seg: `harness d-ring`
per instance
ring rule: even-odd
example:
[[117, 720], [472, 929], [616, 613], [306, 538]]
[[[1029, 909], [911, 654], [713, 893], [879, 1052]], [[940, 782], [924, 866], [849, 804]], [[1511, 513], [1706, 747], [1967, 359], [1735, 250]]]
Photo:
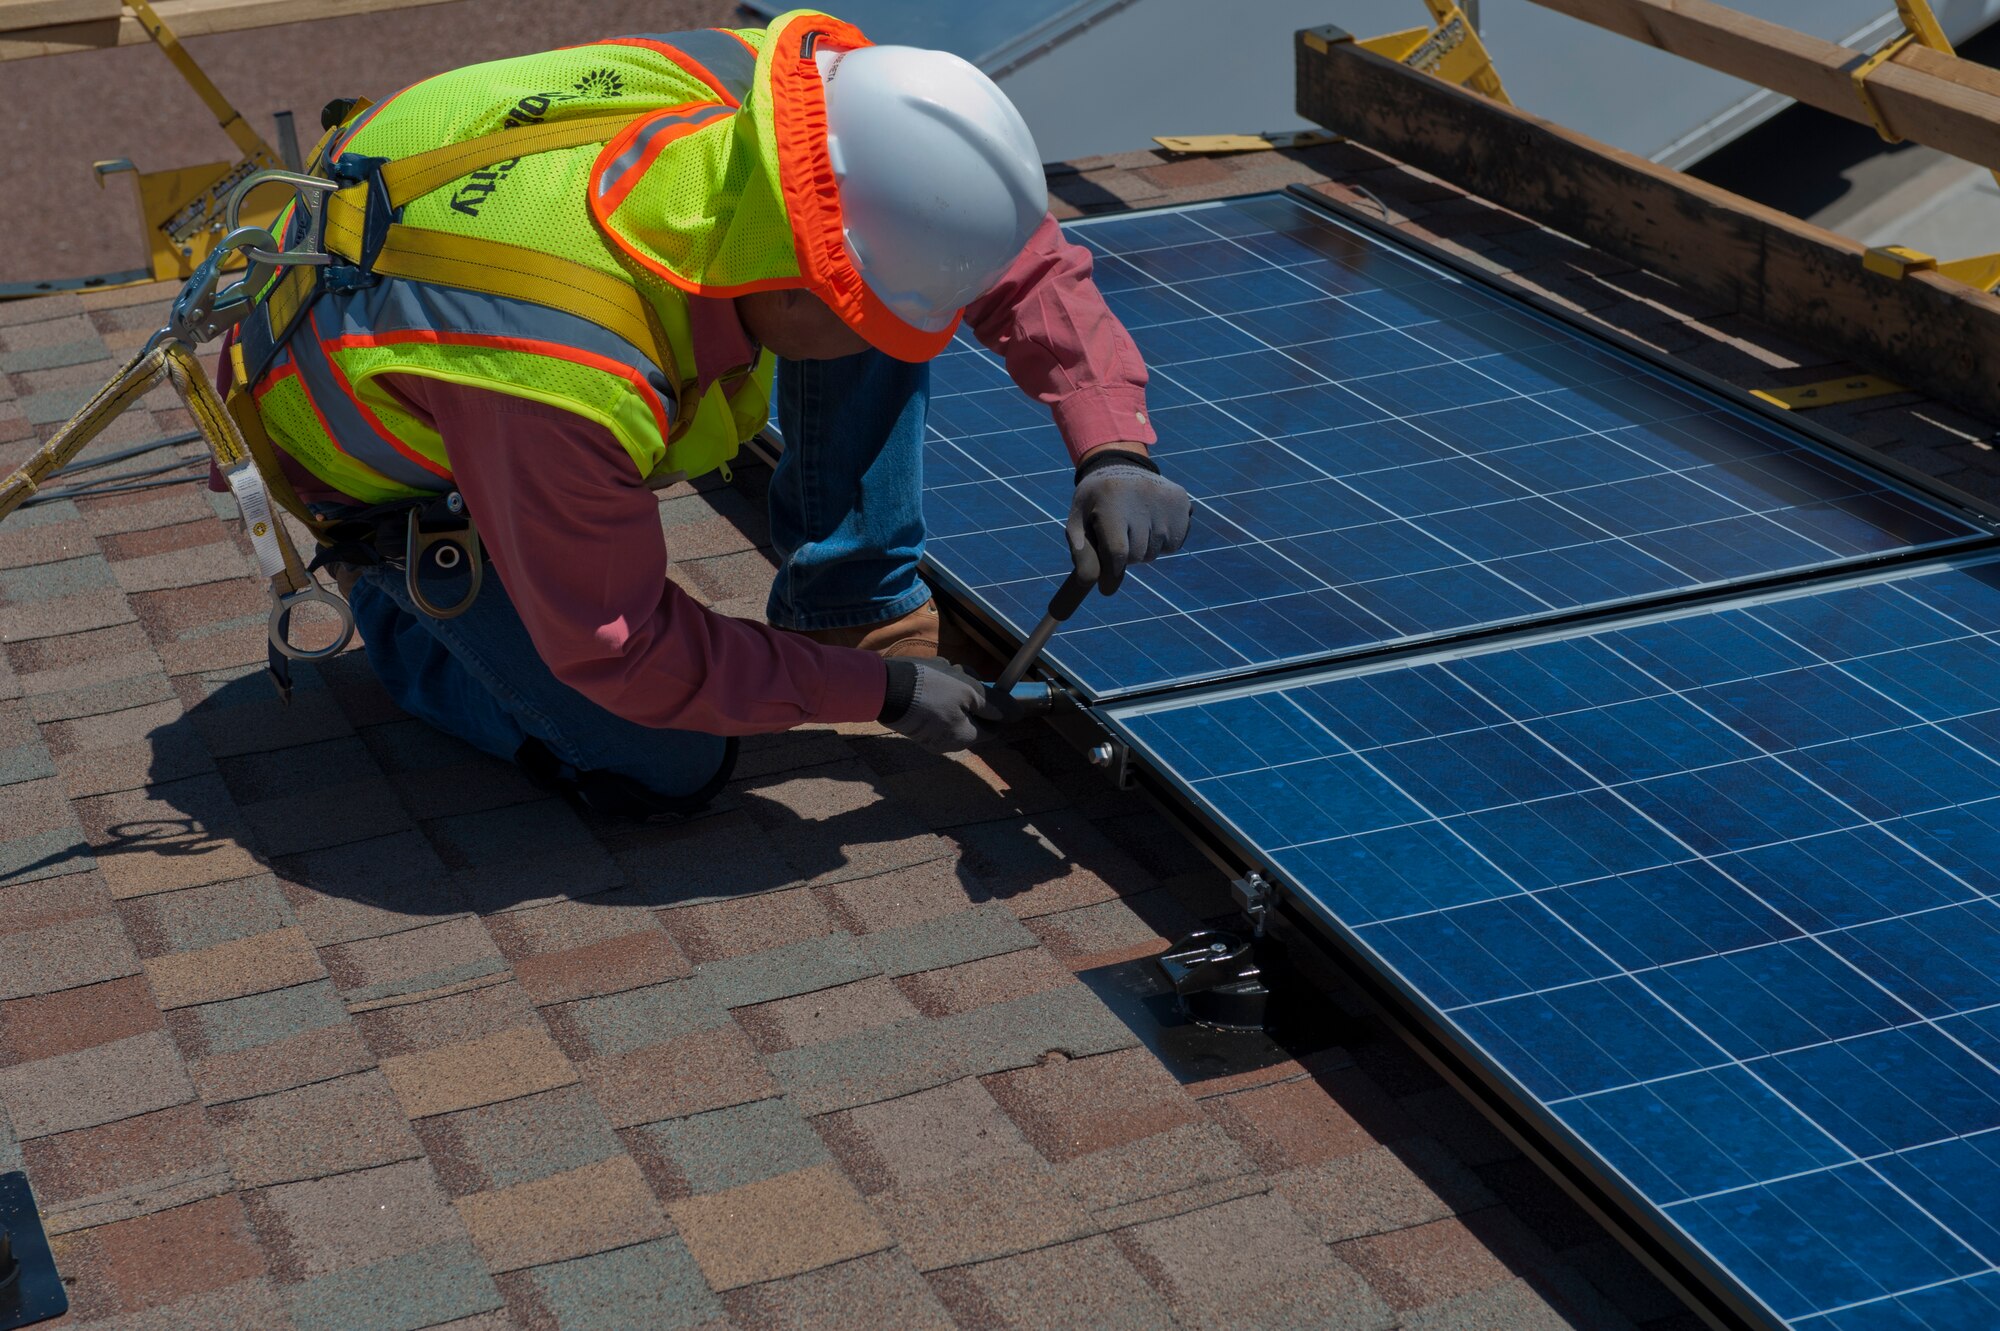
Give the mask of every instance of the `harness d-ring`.
[[[483, 579], [483, 552], [477, 531], [468, 518], [463, 527], [430, 533], [421, 530], [418, 508], [412, 507], [406, 520], [405, 571], [406, 590], [415, 606], [429, 616], [439, 620], [457, 617], [471, 608], [479, 593]], [[438, 566], [447, 571], [457, 568], [462, 558], [469, 574], [469, 586], [461, 599], [449, 607], [438, 607], [427, 598], [421, 587], [421, 571], [425, 558], [435, 548]]]
[[[295, 660], [315, 661], [332, 657], [342, 651], [352, 638], [356, 630], [353, 612], [345, 600], [315, 583], [294, 593], [275, 595], [268, 623], [268, 635], [272, 646], [286, 657]], [[289, 641], [289, 618], [292, 610], [309, 601], [328, 606], [337, 614], [341, 631], [332, 643], [322, 648], [312, 649], [298, 647]]]

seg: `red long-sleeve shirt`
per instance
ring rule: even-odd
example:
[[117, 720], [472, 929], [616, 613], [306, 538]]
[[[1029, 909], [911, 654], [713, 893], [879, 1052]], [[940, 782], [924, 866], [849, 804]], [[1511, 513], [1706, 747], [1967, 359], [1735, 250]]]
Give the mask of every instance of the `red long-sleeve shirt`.
[[[614, 713], [640, 724], [729, 735], [776, 731], [804, 723], [869, 720], [881, 710], [885, 681], [883, 662], [871, 653], [828, 647], [758, 622], [721, 615], [700, 604], [666, 576], [669, 553], [654, 497], [611, 432], [583, 417], [522, 398], [412, 375], [385, 376], [393, 390], [438, 430], [487, 552], [538, 651], [557, 677]], [[1145, 370], [1137, 349], [1093, 285], [1089, 252], [1066, 241], [1049, 217], [994, 290], [966, 310], [966, 322], [981, 342], [1001, 356], [1017, 386], [1048, 405], [1074, 459], [1105, 443], [1153, 443], [1144, 402]], [[697, 299], [693, 324], [698, 372], [718, 372], [747, 363], [755, 352], [728, 302]], [[302, 494], [314, 483], [294, 471]], [[311, 498], [336, 498], [317, 485]]]

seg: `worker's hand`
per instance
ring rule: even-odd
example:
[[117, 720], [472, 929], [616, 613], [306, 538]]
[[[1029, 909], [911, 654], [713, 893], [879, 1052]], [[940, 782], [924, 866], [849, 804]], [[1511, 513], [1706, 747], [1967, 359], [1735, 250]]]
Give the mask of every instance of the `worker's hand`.
[[990, 737], [1001, 722], [1009, 719], [1007, 706], [990, 701], [986, 686], [964, 670], [941, 658], [892, 658], [886, 661], [889, 674], [884, 706], [877, 720], [934, 752], [948, 754]]
[[1186, 540], [1192, 516], [1192, 501], [1184, 488], [1160, 475], [1157, 467], [1139, 447], [1112, 444], [1093, 450], [1080, 466], [1072, 506], [1066, 524], [1067, 539], [1076, 568], [1087, 571], [1086, 555], [1096, 554], [1099, 590], [1108, 595], [1118, 589], [1129, 564], [1144, 563], [1178, 550]]

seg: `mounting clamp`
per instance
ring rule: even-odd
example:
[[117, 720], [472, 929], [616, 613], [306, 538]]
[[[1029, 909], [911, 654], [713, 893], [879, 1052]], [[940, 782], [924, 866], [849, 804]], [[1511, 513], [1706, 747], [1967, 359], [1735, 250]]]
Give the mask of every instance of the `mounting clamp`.
[[1097, 743], [1087, 750], [1086, 757], [1091, 764], [1106, 771], [1115, 787], [1120, 790], [1131, 790], [1136, 785], [1131, 747], [1122, 740], [1111, 738]]
[[1258, 939], [1264, 937], [1269, 915], [1275, 901], [1275, 889], [1256, 869], [1246, 871], [1245, 876], [1231, 881], [1231, 890], [1252, 926], [1252, 937]]

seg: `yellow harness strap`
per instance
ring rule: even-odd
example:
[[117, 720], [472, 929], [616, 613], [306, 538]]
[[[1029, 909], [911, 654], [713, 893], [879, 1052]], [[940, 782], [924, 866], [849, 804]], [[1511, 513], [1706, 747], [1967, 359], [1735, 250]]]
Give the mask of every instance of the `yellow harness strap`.
[[[689, 419], [677, 363], [655, 310], [631, 282], [580, 263], [527, 247], [391, 222], [371, 270], [376, 274], [516, 299], [568, 312], [589, 320], [650, 355], [674, 387], [676, 422]], [[632, 122], [631, 113], [617, 113], [518, 127], [389, 162], [379, 171], [392, 209], [451, 183], [472, 171], [509, 158], [605, 141]], [[361, 261], [370, 184], [365, 182], [337, 191], [325, 203], [324, 243], [328, 252], [355, 264]], [[316, 280], [311, 269], [294, 268], [267, 299], [272, 328], [284, 328]]]

